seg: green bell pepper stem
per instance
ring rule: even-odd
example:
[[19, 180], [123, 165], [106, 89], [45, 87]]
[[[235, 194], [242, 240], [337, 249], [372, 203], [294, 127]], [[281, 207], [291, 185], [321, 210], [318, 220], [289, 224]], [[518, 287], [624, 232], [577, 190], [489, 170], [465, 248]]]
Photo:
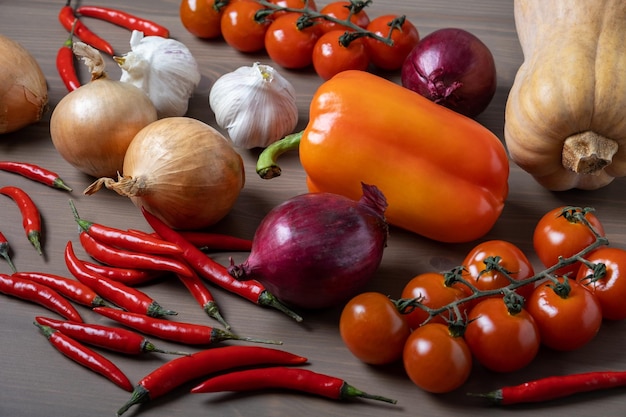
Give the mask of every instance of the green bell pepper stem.
[[298, 149], [304, 131], [300, 131], [286, 136], [283, 138], [271, 144], [262, 151], [257, 161], [256, 170], [257, 174], [263, 179], [271, 179], [281, 175], [281, 169], [277, 162], [279, 156], [288, 151]]

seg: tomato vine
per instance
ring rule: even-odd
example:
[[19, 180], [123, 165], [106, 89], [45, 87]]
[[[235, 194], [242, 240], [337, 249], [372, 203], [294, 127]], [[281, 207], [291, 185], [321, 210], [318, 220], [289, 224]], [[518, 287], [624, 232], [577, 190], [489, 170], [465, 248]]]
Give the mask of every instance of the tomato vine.
[[[515, 292], [518, 288], [544, 280], [551, 281], [553, 287], [557, 290], [561, 296], [566, 295], [570, 287], [567, 283], [569, 278], [566, 274], [564, 280], [559, 280], [557, 271], [564, 267], [580, 262], [584, 263], [589, 266], [589, 262], [585, 260], [585, 256], [599, 248], [609, 244], [608, 240], [585, 216], [594, 209], [590, 208], [583, 208], [569, 206], [562, 208], [562, 215], [570, 219], [574, 219], [587, 227], [593, 233], [594, 241], [578, 252], [568, 257], [559, 257], [558, 262], [552, 266], [542, 270], [527, 278], [518, 280], [512, 277], [512, 273], [501, 265], [497, 256], [484, 259], [486, 267], [495, 270], [509, 280], [509, 284], [501, 288], [490, 289], [484, 290], [480, 289], [469, 280], [463, 277], [464, 267], [458, 266], [445, 273], [447, 285], [461, 284], [466, 286], [471, 290], [471, 294], [440, 307], [434, 308], [422, 304], [419, 297], [411, 299], [400, 299], [395, 301], [398, 308], [404, 313], [409, 313], [416, 308], [420, 308], [427, 312], [429, 316], [425, 323], [446, 312], [450, 313], [450, 321], [456, 322], [457, 325], [465, 320], [459, 307], [464, 304], [488, 297], [501, 295], [505, 297], [504, 301], [510, 309], [515, 309], [524, 303], [523, 298]], [[596, 266], [600, 271], [602, 266]], [[576, 279], [575, 275], [572, 279]]]

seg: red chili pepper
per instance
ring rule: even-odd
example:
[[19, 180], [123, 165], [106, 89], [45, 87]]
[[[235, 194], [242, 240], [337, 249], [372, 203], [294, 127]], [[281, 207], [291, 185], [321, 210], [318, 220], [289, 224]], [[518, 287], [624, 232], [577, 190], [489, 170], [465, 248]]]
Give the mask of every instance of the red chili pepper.
[[148, 402], [164, 395], [183, 384], [206, 375], [238, 367], [273, 364], [278, 365], [296, 365], [306, 363], [307, 358], [284, 351], [266, 347], [248, 346], [226, 346], [204, 350], [184, 357], [176, 358], [159, 367], [141, 379], [135, 387], [129, 401], [117, 411], [118, 417], [134, 405]]
[[41, 218], [38, 208], [28, 194], [20, 188], [11, 186], [6, 186], [1, 188], [0, 189], [0, 194], [3, 194], [13, 199], [17, 205], [22, 215], [23, 225], [26, 235], [39, 254], [42, 255], [41, 242]]
[[240, 281], [231, 276], [228, 272], [227, 268], [216, 262], [201, 251], [194, 245], [186, 240], [176, 231], [168, 226], [155, 216], [150, 213], [142, 207], [142, 213], [149, 224], [157, 234], [162, 238], [178, 245], [183, 251], [182, 256], [188, 264], [192, 266], [199, 275], [210, 282], [236, 294], [258, 305], [272, 307], [278, 309], [299, 322], [303, 319], [278, 301], [276, 297], [264, 288], [262, 284], [255, 280]]
[[70, 320], [81, 322], [83, 321], [79, 313], [69, 301], [56, 291], [49, 287], [21, 277], [0, 274], [0, 292], [5, 294], [36, 303]]
[[56, 67], [61, 79], [69, 92], [73, 91], [81, 86], [80, 80], [78, 78], [74, 65], [73, 40], [75, 27], [78, 22], [77, 17], [74, 22], [68, 38], [58, 51], [56, 58]]
[[58, 174], [35, 164], [23, 162], [4, 161], [0, 161], [0, 170], [17, 174], [34, 181], [36, 181], [48, 186], [68, 191], [72, 191], [72, 189], [60, 178]]
[[69, 32], [73, 30], [75, 35], [83, 42], [112, 56], [114, 55], [114, 49], [108, 42], [93, 32], [86, 26], [80, 20], [76, 21], [77, 17], [75, 14], [74, 9], [70, 6], [71, 0], [68, 0], [65, 6], [61, 8], [58, 17], [60, 22], [65, 29]]
[[97, 307], [92, 310], [106, 317], [142, 333], [156, 337], [163, 340], [171, 341], [188, 345], [208, 345], [228, 340], [235, 340], [261, 343], [282, 344], [282, 342], [270, 341], [238, 336], [228, 331], [204, 325], [185, 322], [174, 322], [169, 320], [147, 316], [143, 314], [106, 307]]
[[95, 239], [84, 231], [79, 234], [81, 244], [87, 253], [96, 260], [107, 265], [124, 268], [135, 268], [149, 270], [160, 270], [167, 271], [186, 276], [190, 276], [194, 273], [188, 266], [177, 259], [159, 255], [129, 251], [113, 247]]
[[40, 284], [48, 286], [67, 298], [77, 303], [91, 308], [101, 306], [107, 306], [105, 300], [89, 287], [79, 281], [65, 277], [53, 274], [40, 272], [15, 272], [13, 276], [27, 279]]
[[338, 400], [350, 399], [359, 397], [396, 404], [396, 400], [377, 395], [372, 395], [364, 392], [349, 384], [345, 380], [332, 376], [314, 372], [310, 370], [301, 368], [274, 367], [243, 370], [224, 374], [209, 379], [192, 389], [191, 393], [201, 393], [227, 391], [235, 391], [240, 392], [271, 388], [278, 388], [294, 390]]
[[539, 379], [514, 386], [509, 386], [484, 394], [478, 394], [470, 393], [471, 396], [483, 397], [499, 405], [508, 405], [524, 403], [540, 402], [563, 398], [574, 394], [599, 390], [626, 386], [626, 371], [603, 371], [601, 372], [591, 372], [567, 375], [563, 376], [553, 376]]
[[179, 231], [181, 236], [194, 245], [202, 250], [244, 251], [250, 251], [252, 247], [252, 240], [232, 236], [224, 234], [207, 232], [187, 231]]
[[81, 262], [84, 267], [90, 271], [115, 281], [131, 286], [143, 284], [150, 282], [164, 274], [161, 271], [143, 270], [128, 268], [121, 268], [98, 264], [93, 263], [82, 260]]
[[145, 36], [154, 36], [169, 37], [169, 30], [161, 25], [146, 19], [141, 18], [121, 10], [98, 6], [81, 6], [77, 8], [76, 13], [83, 16], [95, 18], [106, 21], [130, 30], [137, 30], [143, 32]]
[[93, 371], [102, 375], [127, 391], [132, 392], [133, 388], [132, 384], [126, 375], [112, 362], [103, 356], [61, 332], [35, 322], [34, 324], [37, 326], [55, 348], [69, 358]]
[[[252, 240], [236, 237], [230, 235], [218, 233], [183, 230], [179, 230], [178, 233], [186, 240], [201, 250], [240, 251], [247, 251], [251, 250], [252, 244]], [[142, 231], [134, 229], [129, 229], [130, 232], [142, 234], [147, 233]], [[156, 233], [151, 233], [152, 236], [161, 237]]]
[[209, 317], [213, 318], [222, 324], [226, 329], [230, 329], [231, 327], [224, 319], [221, 314], [212, 294], [209, 290], [203, 283], [199, 276], [193, 273], [193, 277], [189, 277], [178, 275], [179, 279], [192, 295], [207, 314]]
[[72, 200], [70, 200], [70, 206], [75, 219], [81, 230], [85, 232], [96, 240], [110, 246], [131, 251], [148, 254], [169, 255], [178, 255], [182, 253], [182, 249], [177, 245], [146, 233], [143, 235], [104, 225], [86, 220], [80, 217]]
[[0, 256], [1, 256], [6, 260], [13, 272], [16, 272], [17, 270], [10, 256], [9, 249], [10, 251], [9, 243], [8, 241], [2, 232], [0, 232]]
[[101, 325], [58, 320], [40, 316], [36, 316], [36, 322], [42, 325], [51, 327], [53, 329], [60, 331], [70, 337], [81, 342], [109, 350], [130, 355], [137, 355], [149, 352], [182, 355], [187, 355], [189, 353], [163, 350], [157, 347], [142, 335], [127, 329], [112, 327]]
[[86, 268], [84, 266], [73, 251], [72, 242], [68, 241], [65, 250], [65, 261], [69, 271], [81, 282], [91, 288], [97, 293], [107, 300], [124, 309], [149, 316], [158, 317], [168, 315], [176, 315], [177, 313], [173, 311], [164, 309], [153, 299], [143, 292], [119, 282], [110, 279], [92, 272]]

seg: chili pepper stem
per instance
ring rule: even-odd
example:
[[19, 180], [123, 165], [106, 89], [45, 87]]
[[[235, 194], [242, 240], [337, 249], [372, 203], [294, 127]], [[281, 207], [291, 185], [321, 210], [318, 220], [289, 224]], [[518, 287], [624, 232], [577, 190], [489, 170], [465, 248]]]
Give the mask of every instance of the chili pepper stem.
[[347, 383], [344, 383], [341, 388], [341, 398], [353, 398], [357, 397], [374, 400], [395, 404], [397, 403], [397, 400], [377, 395], [373, 395], [362, 391], [355, 387]]
[[147, 310], [147, 315], [153, 317], [161, 317], [166, 316], [175, 315], [179, 314], [176, 311], [164, 309], [161, 305], [154, 301], [149, 306]]
[[42, 249], [41, 246], [41, 238], [40, 240], [41, 234], [37, 231], [33, 231], [29, 233], [28, 234], [28, 239], [34, 247], [39, 255], [43, 255]]
[[73, 191], [71, 187], [70, 187], [60, 178], [56, 178], [53, 182], [53, 187], [56, 188], [70, 192], [72, 192]]
[[92, 224], [92, 222], [85, 220], [80, 217], [78, 212], [73, 201], [70, 198], [69, 203], [70, 207], [75, 220], [79, 226], [81, 230], [86, 231], [84, 232], [88, 231]]
[[302, 322], [303, 318], [299, 315], [278, 301], [278, 299], [272, 294], [266, 290], [261, 293], [259, 297], [258, 304], [262, 306], [272, 307], [284, 313], [293, 319], [297, 322]]
[[501, 402], [503, 397], [502, 392], [502, 390], [495, 390], [490, 392], [482, 393], [475, 393], [469, 392], [468, 391], [467, 396], [479, 398], [484, 398], [495, 404], [499, 403]]
[[136, 385], [134, 388], [130, 398], [117, 412], [116, 414], [118, 417], [125, 413], [128, 409], [134, 405], [140, 404], [149, 401], [150, 397], [149, 396], [149, 391], [140, 385]]
[[9, 251], [9, 247], [8, 243], [4, 242], [0, 244], [0, 256], [2, 256], [6, 261], [9, 265], [14, 274], [15, 273], [18, 272], [10, 256]]
[[261, 153], [257, 161], [256, 170], [257, 174], [263, 179], [271, 179], [281, 175], [281, 167], [276, 163], [279, 156], [288, 151], [298, 149], [303, 133], [302, 131], [288, 135], [265, 148]]
[[159, 353], [184, 356], [189, 356], [190, 354], [191, 353], [180, 351], [169, 351], [161, 349], [157, 347], [151, 342], [147, 340], [146, 339], [143, 343], [141, 348], [142, 352], [146, 352]]
[[244, 341], [256, 343], [273, 344], [277, 345], [281, 345], [284, 343], [281, 341], [275, 341], [271, 340], [259, 339], [248, 337], [239, 336], [229, 331], [218, 329], [213, 329], [212, 336], [212, 340], [216, 342], [220, 341], [233, 340]]
[[210, 317], [216, 320], [225, 327], [228, 331], [231, 327], [225, 320], [221, 314], [217, 305], [214, 301], [212, 301], [207, 303], [204, 306], [204, 310], [207, 314]]

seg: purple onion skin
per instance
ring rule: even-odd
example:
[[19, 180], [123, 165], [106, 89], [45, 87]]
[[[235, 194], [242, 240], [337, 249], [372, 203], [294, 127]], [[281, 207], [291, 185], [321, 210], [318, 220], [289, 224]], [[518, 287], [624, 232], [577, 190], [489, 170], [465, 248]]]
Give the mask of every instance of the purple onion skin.
[[306, 309], [320, 309], [336, 306], [360, 292], [371, 279], [380, 265], [388, 234], [388, 226], [383, 215], [388, 203], [380, 190], [374, 186], [363, 184], [363, 195], [358, 202], [336, 194], [328, 193], [309, 193], [294, 197], [277, 206], [266, 215], [257, 229], [248, 259], [240, 265], [230, 265], [229, 272], [235, 277], [242, 280], [255, 279], [262, 283], [266, 289], [284, 303], [291, 306]]
[[401, 81], [403, 86], [435, 102], [466, 116], [473, 118], [485, 110], [495, 94], [497, 83], [496, 67], [492, 53], [486, 45], [474, 35], [464, 30], [455, 28], [444, 28], [431, 33], [421, 40], [406, 58], [401, 71]]

